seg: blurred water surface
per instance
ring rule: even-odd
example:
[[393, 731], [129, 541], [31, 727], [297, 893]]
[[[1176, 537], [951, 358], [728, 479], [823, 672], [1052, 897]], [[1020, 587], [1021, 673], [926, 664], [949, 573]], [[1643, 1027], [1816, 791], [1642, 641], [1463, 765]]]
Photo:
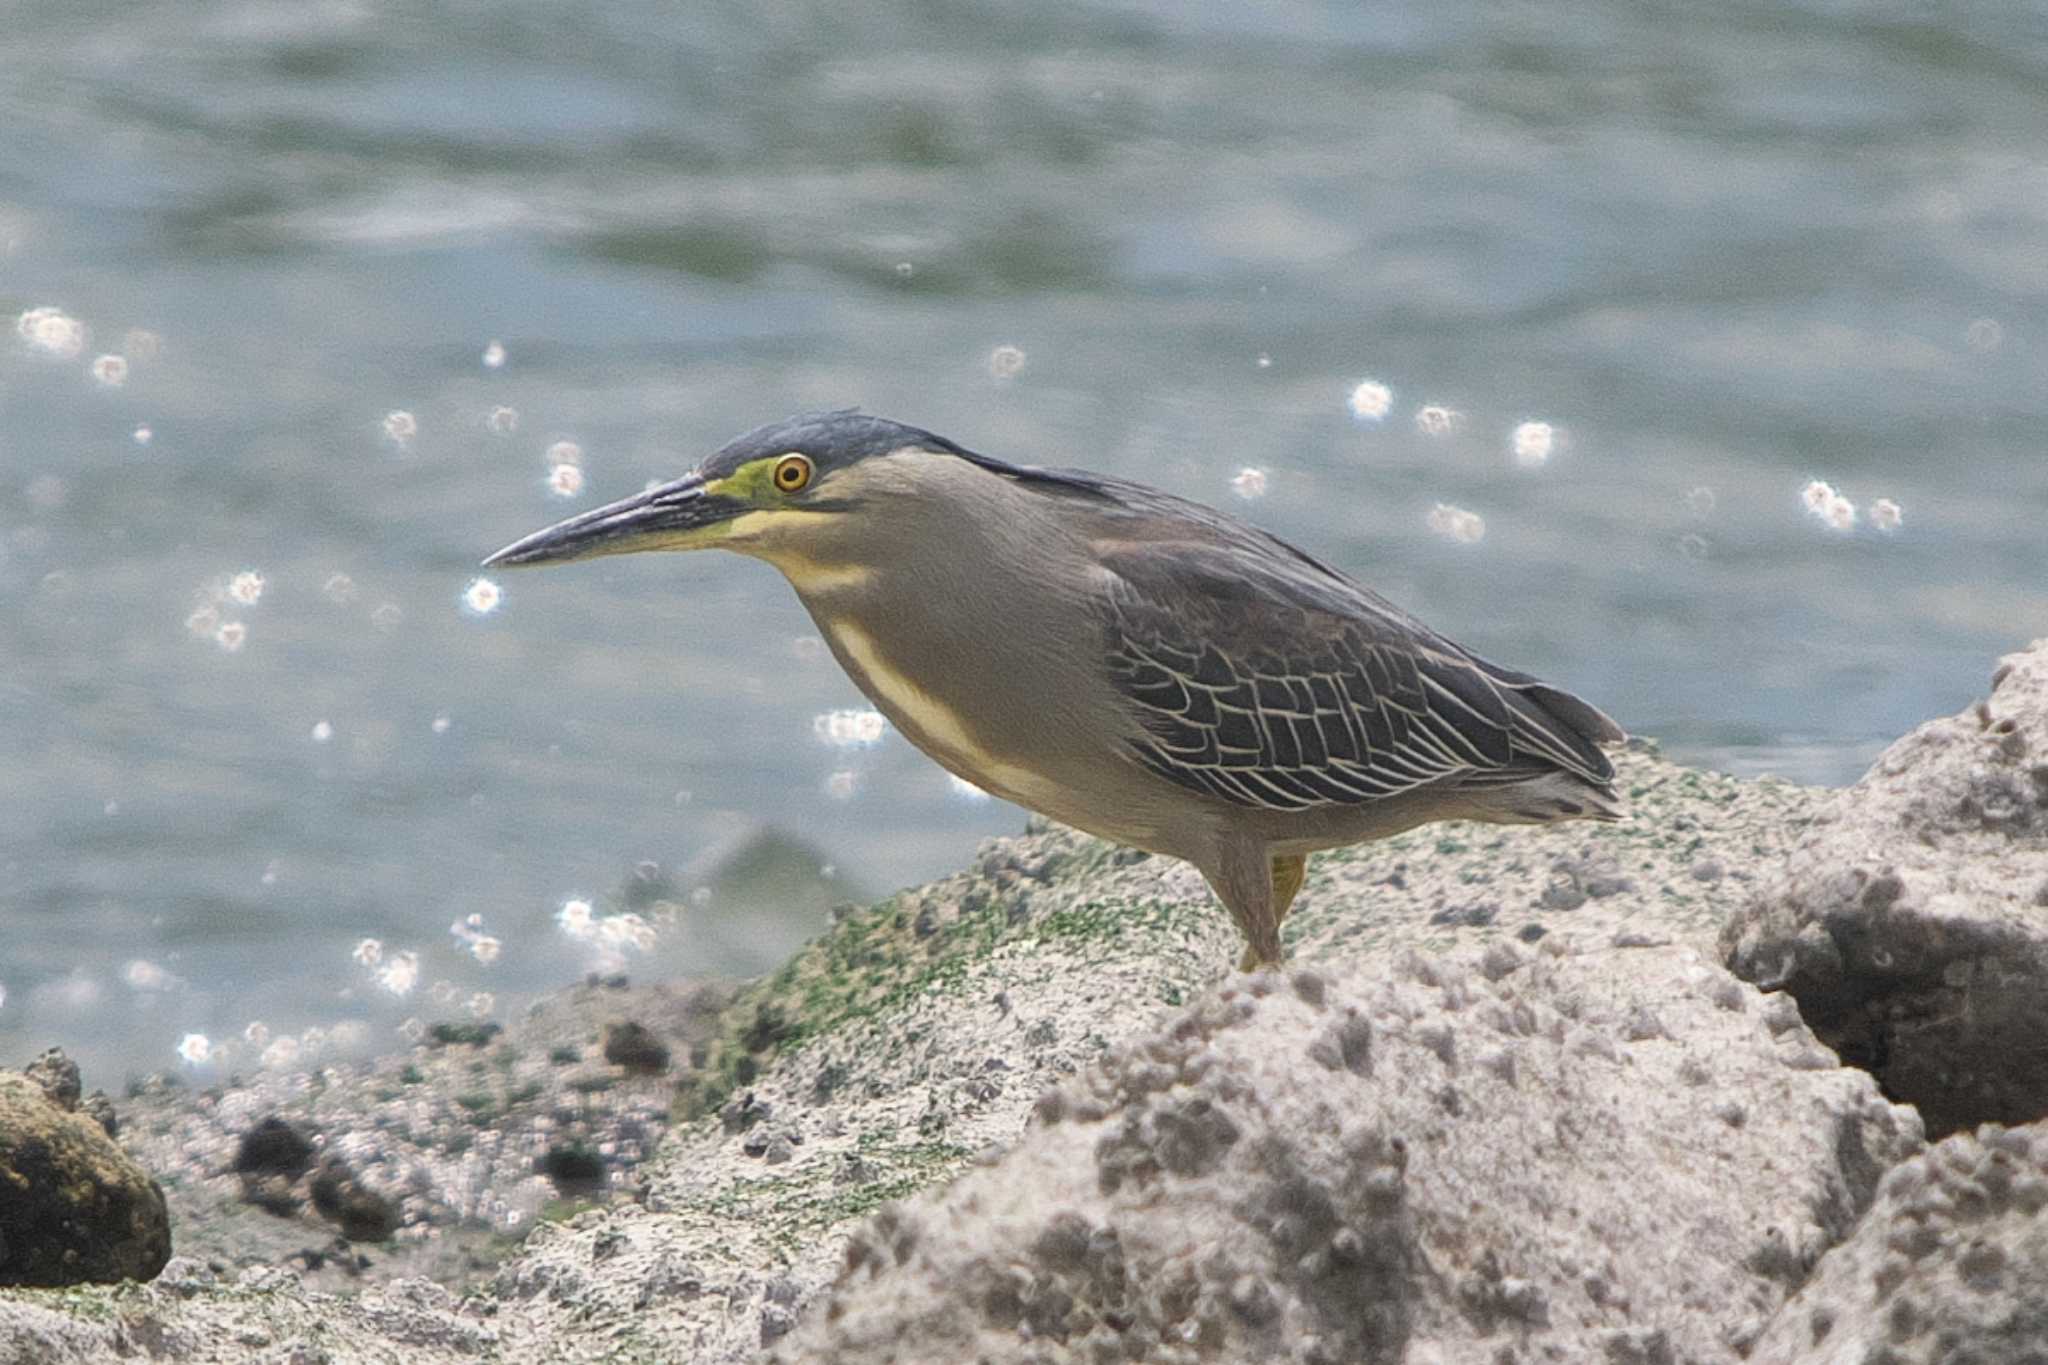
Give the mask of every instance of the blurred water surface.
[[[797, 409], [860, 404], [1016, 460], [1087, 464], [1235, 507], [1347, 568], [1480, 651], [1580, 689], [1684, 759], [1826, 783], [1852, 780], [1886, 738], [1980, 691], [1994, 657], [2048, 623], [2048, 384], [2048, 33], [2041, 6], [1498, 4], [777, 4], [195, 0], [175, 6], [15, 5], [0, 65], [0, 313], [59, 308], [0, 346], [0, 1060], [62, 1041], [101, 1071], [169, 1066], [185, 1033], [206, 1034], [218, 1069], [255, 1064], [265, 1040], [389, 1047], [402, 1020], [504, 1010], [602, 956], [556, 923], [565, 899], [591, 899], [593, 923], [632, 906], [648, 861], [688, 910], [611, 954], [636, 972], [760, 971], [819, 923], [825, 903], [946, 872], [1020, 813], [968, 799], [896, 735], [862, 748], [817, 716], [862, 705], [771, 570], [730, 556], [636, 557], [505, 579], [497, 611], [462, 608], [479, 556], [555, 517], [675, 475], [739, 430]], [[1857, 506], [1854, 530], [1831, 531], [1799, 501], [1816, 478]], [[1531, 419], [1556, 427], [1551, 458], [1523, 468], [1509, 433]], [[581, 447], [582, 492], [550, 492], [550, 446]], [[1360, 421], [1346, 401], [1369, 378], [1393, 391], [1385, 420]], [[1439, 502], [1484, 519], [1469, 544], [1430, 529]], [[1903, 509], [1894, 534], [1870, 523], [1878, 497]], [[127, 359], [124, 383], [94, 377], [102, 353]], [[1439, 435], [1414, 420], [1424, 404], [1453, 414]]]

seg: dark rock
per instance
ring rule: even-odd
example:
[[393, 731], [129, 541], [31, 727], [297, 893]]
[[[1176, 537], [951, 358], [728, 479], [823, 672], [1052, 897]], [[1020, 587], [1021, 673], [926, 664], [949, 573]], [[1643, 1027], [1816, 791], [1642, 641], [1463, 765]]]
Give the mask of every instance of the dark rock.
[[652, 1031], [634, 1021], [622, 1021], [607, 1027], [603, 1042], [603, 1053], [607, 1061], [623, 1067], [631, 1074], [656, 1075], [667, 1071], [670, 1064], [670, 1049]]
[[[91, 1118], [53, 1104], [43, 1086], [21, 1075], [0, 1073], [0, 1285], [57, 1286], [84, 1282], [153, 1278], [169, 1259], [171, 1243], [167, 1209], [161, 1188]], [[75, 1081], [69, 1091], [74, 1107], [77, 1100]]]
[[316, 1212], [339, 1227], [342, 1237], [351, 1242], [367, 1242], [388, 1240], [400, 1226], [400, 1211], [396, 1203], [366, 1186], [343, 1161], [330, 1156], [322, 1162], [311, 1183], [311, 1193]]
[[432, 1025], [427, 1032], [428, 1039], [437, 1046], [461, 1045], [482, 1046], [503, 1031], [503, 1026], [495, 1022], [441, 1022]]
[[573, 1143], [558, 1143], [551, 1147], [537, 1164], [538, 1171], [563, 1188], [593, 1186], [601, 1183], [605, 1175], [605, 1165], [598, 1153], [581, 1144]]
[[78, 1109], [82, 1092], [82, 1081], [78, 1066], [60, 1048], [52, 1047], [23, 1069], [23, 1074], [43, 1091], [51, 1103], [63, 1111], [70, 1112]]
[[96, 1089], [80, 1103], [80, 1112], [96, 1121], [109, 1137], [117, 1137], [119, 1132], [119, 1121], [117, 1112], [111, 1099], [104, 1090]]
[[232, 1169], [239, 1175], [273, 1174], [295, 1179], [309, 1168], [315, 1151], [314, 1145], [289, 1122], [272, 1114], [261, 1120], [244, 1134], [238, 1146]]

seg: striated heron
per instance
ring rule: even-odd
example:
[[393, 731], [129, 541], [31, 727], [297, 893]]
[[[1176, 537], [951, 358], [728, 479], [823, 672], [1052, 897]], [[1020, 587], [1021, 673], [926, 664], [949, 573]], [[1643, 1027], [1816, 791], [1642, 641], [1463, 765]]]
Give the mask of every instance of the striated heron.
[[1280, 926], [1305, 876], [1306, 855], [1450, 818], [1519, 824], [1619, 817], [1603, 745], [1625, 738], [1608, 716], [1568, 692], [1481, 659], [1305, 551], [1230, 516], [1136, 483], [1084, 471], [1011, 465], [920, 429], [849, 410], [796, 417], [740, 436], [687, 476], [561, 522], [499, 550], [486, 565], [522, 566], [649, 550], [729, 549], [767, 561], [787, 577], [850, 678], [910, 741], [950, 771], [990, 792], [1112, 841], [1187, 860], [1201, 871], [1246, 938], [1245, 968], [1281, 961]]

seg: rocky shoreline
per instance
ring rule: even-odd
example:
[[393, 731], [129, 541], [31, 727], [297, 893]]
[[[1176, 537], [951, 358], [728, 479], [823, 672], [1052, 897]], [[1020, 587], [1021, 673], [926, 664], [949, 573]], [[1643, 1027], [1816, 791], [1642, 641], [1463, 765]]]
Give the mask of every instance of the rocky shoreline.
[[1826, 791], [1682, 769], [1640, 745], [1617, 760], [1632, 819], [1617, 826], [1529, 830], [1448, 824], [1317, 858], [1289, 929], [1289, 972], [1229, 975], [1234, 933], [1192, 870], [1052, 827], [989, 843], [967, 872], [846, 913], [774, 975], [743, 986], [573, 987], [497, 1038], [452, 1036], [376, 1062], [187, 1092], [162, 1088], [121, 1103], [120, 1146], [165, 1189], [175, 1256], [151, 1283], [0, 1289], [0, 1365], [142, 1356], [191, 1361], [1123, 1360], [1790, 1362], [2048, 1359], [2036, 1286], [2048, 1273], [2048, 645], [2005, 660], [1985, 702], [1903, 737], [1854, 788]]

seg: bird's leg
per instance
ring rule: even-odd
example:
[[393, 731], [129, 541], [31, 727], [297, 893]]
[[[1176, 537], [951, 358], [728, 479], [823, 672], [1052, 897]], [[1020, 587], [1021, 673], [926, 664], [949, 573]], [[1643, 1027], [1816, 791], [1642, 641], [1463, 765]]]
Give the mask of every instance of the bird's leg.
[[1248, 942], [1240, 963], [1240, 970], [1252, 971], [1265, 966], [1277, 966], [1282, 960], [1279, 932], [1280, 917], [1276, 912], [1276, 876], [1281, 860], [1270, 858], [1262, 844], [1246, 844], [1223, 849], [1215, 861], [1199, 864], [1206, 879]]
[[1258, 921], [1257, 930], [1247, 924], [1245, 918], [1239, 917], [1240, 928], [1245, 932], [1248, 942], [1240, 961], [1240, 971], [1251, 971], [1267, 966], [1280, 966], [1284, 953], [1280, 945], [1279, 930], [1305, 879], [1306, 855], [1271, 855], [1268, 871], [1269, 885], [1267, 904], [1268, 916]]
[[1273, 855], [1271, 862], [1271, 874], [1276, 928], [1283, 923], [1305, 881], [1306, 869], [1306, 854]]

